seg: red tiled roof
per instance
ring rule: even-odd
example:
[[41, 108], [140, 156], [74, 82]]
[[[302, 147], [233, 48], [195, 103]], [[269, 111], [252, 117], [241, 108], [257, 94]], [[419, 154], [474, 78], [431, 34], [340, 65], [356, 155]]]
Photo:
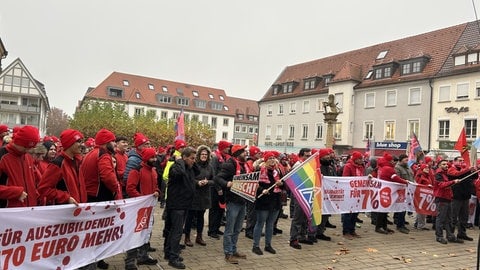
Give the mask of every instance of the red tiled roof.
[[248, 116], [259, 116], [259, 107], [257, 101], [248, 99], [233, 97], [229, 97], [228, 101], [230, 110], [231, 110], [236, 114], [234, 115], [240, 114], [244, 115], [244, 116], [243, 120], [241, 120], [236, 117], [234, 121], [238, 122], [256, 124], [258, 124], [258, 119], [257, 117], [257, 121], [252, 121], [248, 120]]
[[[209, 106], [210, 102], [217, 102], [226, 105], [230, 105], [229, 99], [224, 90], [202, 86], [147, 77], [117, 72], [114, 72], [95, 88], [90, 88], [85, 95], [86, 98], [114, 101], [125, 103], [137, 104], [155, 107], [171, 109], [179, 109], [184, 108], [186, 111], [195, 112], [195, 111], [205, 113], [234, 116], [235, 112], [231, 109], [219, 111], [220, 110], [214, 110]], [[189, 98], [189, 106], [184, 106], [177, 105], [174, 98], [178, 96]], [[168, 95], [172, 97], [172, 103], [158, 103], [156, 95]], [[109, 88], [121, 89], [124, 92], [122, 97], [114, 97], [109, 95]], [[205, 109], [195, 107], [194, 101], [196, 99], [207, 101], [207, 105]], [[124, 85], [124, 81], [128, 81], [128, 86]], [[153, 90], [149, 89], [150, 85], [153, 85]], [[198, 96], [193, 95], [195, 90]], [[165, 86], [167, 91], [162, 91]]]
[[[322, 76], [329, 74], [334, 74], [331, 83], [347, 80], [351, 80], [358, 81], [356, 88], [360, 88], [381, 85], [386, 85], [406, 81], [411, 81], [433, 77], [441, 68], [449, 56], [466, 27], [467, 23], [458, 25], [422, 34], [379, 44], [315, 60], [286, 67], [272, 85], [280, 85], [285, 83], [294, 81], [298, 83], [297, 87], [290, 93], [281, 93], [277, 95], [272, 95], [273, 91], [273, 86], [268, 90], [260, 101], [264, 101], [288, 98], [289, 97], [316, 94], [326, 90], [323, 80], [316, 89], [305, 91], [303, 89], [303, 80], [313, 75]], [[371, 71], [373, 66], [391, 63], [414, 58], [425, 57], [429, 59], [422, 73], [417, 73], [405, 76], [400, 76], [400, 70], [397, 68], [390, 78], [378, 79], [364, 79], [370, 70]], [[382, 51], [388, 51], [383, 59], [377, 59], [377, 57]]]

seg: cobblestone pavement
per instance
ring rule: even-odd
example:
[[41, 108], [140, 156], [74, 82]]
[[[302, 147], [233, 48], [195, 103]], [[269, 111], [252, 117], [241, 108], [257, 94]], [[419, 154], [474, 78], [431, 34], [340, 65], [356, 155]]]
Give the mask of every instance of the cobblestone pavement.
[[[449, 243], [445, 245], [436, 242], [433, 230], [421, 231], [413, 229], [413, 217], [407, 217], [411, 234], [404, 234], [397, 231], [390, 235], [384, 235], [374, 232], [374, 226], [370, 224], [370, 220], [363, 213], [358, 216], [365, 221], [357, 231], [362, 237], [351, 240], [343, 238], [341, 231], [340, 215], [334, 215], [329, 220], [338, 227], [334, 229], [327, 229], [326, 235], [333, 237], [331, 242], [321, 241], [313, 245], [303, 245], [301, 250], [292, 249], [289, 245], [289, 237], [290, 219], [280, 219], [278, 227], [283, 230], [283, 234], [273, 236], [272, 245], [278, 253], [274, 255], [266, 252], [260, 256], [252, 253], [252, 240], [245, 237], [242, 231], [238, 244], [238, 250], [247, 254], [247, 260], [241, 260], [238, 265], [232, 265], [225, 262], [223, 253], [222, 238], [218, 240], [206, 236], [206, 227], [204, 234], [204, 239], [208, 246], [200, 246], [188, 247], [181, 252], [187, 269], [261, 269], [265, 270], [276, 269], [367, 269], [371, 270], [380, 269], [400, 269], [404, 268], [413, 269], [476, 269], [477, 259], [477, 247], [479, 236], [479, 227], [467, 231], [468, 235], [475, 240], [463, 244]], [[162, 209], [157, 206], [155, 210], [155, 222], [151, 244], [158, 250], [150, 254], [160, 261], [156, 266], [139, 266], [139, 270], [154, 269], [173, 269], [163, 258], [163, 239], [161, 233], [163, 226], [161, 219]], [[110, 265], [109, 269], [124, 269], [124, 253], [105, 259]], [[263, 249], [264, 239], [261, 239], [260, 245]], [[194, 230], [191, 237], [195, 237]], [[394, 230], [393, 225], [388, 226]], [[431, 224], [427, 224], [430, 229]]]

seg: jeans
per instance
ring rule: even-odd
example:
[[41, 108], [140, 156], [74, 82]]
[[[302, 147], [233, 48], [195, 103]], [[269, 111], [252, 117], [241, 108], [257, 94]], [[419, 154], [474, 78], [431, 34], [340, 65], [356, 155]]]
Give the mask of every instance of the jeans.
[[174, 261], [178, 259], [180, 254], [180, 242], [185, 221], [187, 212], [189, 210], [180, 210], [176, 209], [172, 210], [167, 209], [168, 213], [167, 214], [171, 223], [170, 229], [167, 233], [165, 241], [165, 245], [164, 250], [166, 257], [168, 257], [170, 261]]
[[396, 222], [397, 228], [401, 228], [405, 227], [405, 220], [406, 212], [404, 211], [402, 212], [395, 212], [394, 215], [394, 220], [396, 220]]
[[347, 214], [342, 214], [341, 219], [342, 217], [343, 227], [343, 234], [351, 234], [355, 233], [356, 220], [358, 216], [358, 213], [345, 213]]
[[223, 246], [225, 255], [234, 255], [237, 251], [237, 243], [239, 234], [242, 228], [244, 217], [245, 219], [245, 204], [241, 203], [241, 204], [233, 202], [227, 202], [226, 219], [225, 231], [223, 238]]
[[452, 214], [451, 213], [452, 221], [452, 232], [456, 229], [458, 230], [457, 235], [460, 236], [466, 236], [466, 227], [468, 222], [469, 214], [469, 199], [465, 200], [458, 200], [454, 199], [451, 204], [451, 208]]
[[451, 203], [449, 202], [444, 202], [436, 200], [437, 212], [435, 228], [436, 228], [435, 234], [437, 238], [443, 238], [443, 230], [447, 231], [446, 232], [447, 239], [455, 239], [455, 236], [452, 231], [451, 226]]
[[276, 210], [255, 210], [256, 214], [256, 221], [253, 232], [253, 246], [258, 247], [264, 225], [265, 225], [265, 246], [271, 246], [271, 242], [273, 233], [274, 223], [278, 215], [279, 211], [278, 209]]

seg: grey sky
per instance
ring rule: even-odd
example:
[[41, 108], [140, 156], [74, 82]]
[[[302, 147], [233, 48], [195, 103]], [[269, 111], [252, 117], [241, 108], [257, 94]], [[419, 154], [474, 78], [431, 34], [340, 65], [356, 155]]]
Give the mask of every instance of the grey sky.
[[[51, 106], [60, 108], [70, 115], [88, 87], [95, 87], [113, 71], [121, 72], [224, 89], [227, 95], [259, 100], [286, 65], [292, 65], [360, 48], [475, 20], [475, 14], [471, 0], [404, 0], [400, 1], [378, 0], [345, 0], [341, 1], [309, 0], [286, 1], [282, 0], [244, 0], [240, 1], [214, 0], [169, 1], [159, 0], [128, 1], [120, 0], [88, 0], [78, 1], [56, 0], [0, 0], [0, 36], [10, 55], [2, 61], [4, 68], [19, 56], [34, 77], [45, 84]], [[478, 10], [480, 0], [474, 0]]]

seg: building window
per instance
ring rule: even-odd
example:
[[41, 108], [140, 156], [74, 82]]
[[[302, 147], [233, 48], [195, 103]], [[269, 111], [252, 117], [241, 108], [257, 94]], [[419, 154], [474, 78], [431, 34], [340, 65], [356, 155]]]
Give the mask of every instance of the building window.
[[211, 128], [216, 128], [217, 126], [217, 118], [216, 117], [212, 117], [211, 120]]
[[123, 96], [123, 91], [122, 89], [110, 88], [109, 87], [108, 92], [109, 96], [113, 97], [117, 97], [122, 98]]
[[195, 114], [193, 115], [192, 116], [192, 121], [197, 122], [199, 121], [199, 115]]
[[466, 138], [469, 139], [476, 139], [477, 137], [477, 120], [475, 119], [468, 119], [466, 120], [465, 121], [465, 128]]
[[278, 107], [278, 113], [279, 115], [283, 115], [284, 113], [284, 105], [283, 104], [279, 104]]
[[207, 101], [204, 100], [194, 99], [194, 103], [195, 107], [205, 109], [207, 104]]
[[337, 140], [341, 140], [342, 136], [342, 124], [341, 122], [337, 122], [336, 124], [335, 122], [334, 131], [334, 139]]
[[322, 112], [324, 111], [324, 107], [323, 102], [324, 104], [325, 100], [324, 98], [318, 98], [317, 100], [316, 107], [316, 111], [318, 112]]
[[369, 72], [368, 70], [367, 76], [366, 74], [365, 79], [370, 79], [372, 77], [373, 73], [373, 72], [371, 69]]
[[295, 135], [295, 126], [293, 125], [289, 125], [289, 136], [287, 136], [291, 139], [293, 139]]
[[228, 132], [222, 132], [222, 138], [223, 140], [227, 140], [228, 138]]
[[364, 122], [364, 140], [373, 139], [373, 133], [374, 123], [371, 121], [367, 122]]
[[244, 119], [244, 115], [242, 114], [237, 114], [237, 119], [239, 120], [243, 120]]
[[410, 69], [411, 65], [410, 63], [405, 63], [407, 64], [403, 64], [402, 67], [402, 75], [405, 75], [410, 73]]
[[439, 137], [437, 138], [442, 139], [449, 139], [450, 123], [450, 121], [448, 120], [439, 120], [439, 133], [438, 131]]
[[129, 86], [129, 81], [127, 80], [123, 80], [123, 85], [125, 86]]
[[328, 86], [329, 82], [330, 84], [331, 78], [332, 77], [325, 77], [324, 82], [325, 86]]
[[168, 90], [167, 86], [162, 86], [162, 91], [164, 92], [168, 92]]
[[189, 99], [187, 98], [182, 97], [178, 97], [176, 98], [177, 104], [177, 105], [184, 106], [189, 106]]
[[135, 95], [137, 99], [140, 99], [141, 98], [141, 94], [138, 92], [136, 92]]
[[410, 137], [410, 134], [415, 133], [418, 137], [419, 135], [420, 130], [419, 125], [419, 120], [408, 120], [408, 126], [407, 137], [407, 141]]
[[202, 123], [204, 124], [208, 124], [208, 121], [209, 117], [207, 116], [202, 116]]
[[389, 90], [387, 91], [386, 92], [386, 106], [396, 106], [396, 90]]
[[291, 93], [293, 90], [293, 83], [287, 83], [283, 85], [283, 93]]
[[222, 103], [214, 102], [210, 102], [210, 106], [212, 110], [222, 111], [221, 110], [223, 109], [223, 105]]
[[450, 86], [442, 86], [440, 87], [439, 88], [439, 100], [437, 101], [441, 102], [450, 101]]
[[214, 99], [214, 95], [210, 93], [208, 95], [210, 99]]
[[240, 132], [240, 127], [241, 126], [237, 125], [235, 127], [235, 132], [238, 132], [236, 133]]
[[316, 80], [314, 79], [309, 79], [304, 81], [304, 90], [310, 90], [315, 88], [316, 86]]
[[384, 70], [384, 76], [385, 78], [390, 77], [391, 77], [391, 67], [386, 67]]
[[465, 55], [458, 55], [460, 56], [455, 56], [454, 61], [455, 66], [461, 65], [465, 65]]
[[150, 83], [149, 82], [148, 87], [150, 90], [155, 90], [154, 85]]
[[374, 108], [375, 106], [375, 93], [366, 93], [365, 96], [365, 108]]
[[143, 115], [144, 113], [144, 108], [135, 108], [134, 111], [134, 115], [136, 116]]
[[279, 91], [279, 86], [278, 85], [274, 85], [273, 88], [273, 95], [277, 95]]
[[410, 88], [409, 91], [409, 104], [412, 105], [417, 104], [421, 104], [421, 89], [419, 88]]
[[323, 138], [323, 124], [319, 123], [316, 124], [315, 135], [315, 139], [320, 140]]
[[302, 134], [301, 139], [307, 139], [308, 137], [308, 124], [302, 124]]
[[254, 128], [252, 127], [248, 127], [248, 131], [251, 135], [252, 134], [254, 133]]
[[272, 105], [268, 105], [267, 108], [267, 116], [271, 116], [273, 113], [273, 106]]
[[167, 119], [168, 117], [168, 112], [166, 111], [161, 111], [160, 114], [160, 118], [163, 119]]
[[265, 135], [267, 140], [269, 140], [271, 137], [271, 126], [269, 125], [267, 125], [265, 131]]
[[229, 119], [227, 118], [223, 118], [223, 126], [228, 126], [229, 124]]
[[467, 83], [463, 83], [461, 84], [457, 84], [457, 99], [468, 99], [469, 95], [468, 91], [469, 89], [469, 84]]
[[158, 102], [161, 103], [171, 103], [171, 98], [170, 96], [162, 95], [156, 95], [157, 99]]
[[337, 106], [340, 110], [343, 109], [343, 93], [338, 93], [336, 94], [335, 95], [335, 99], [334, 99], [336, 103]]
[[386, 51], [382, 51], [378, 54], [376, 59], [378, 60], [381, 59], [385, 58], [386, 54], [387, 56], [388, 50], [384, 50]]
[[470, 64], [477, 64], [478, 62], [478, 53], [469, 53], [467, 56], [467, 62]]
[[476, 82], [476, 86], [475, 93], [476, 97], [475, 95], [476, 98], [480, 98], [480, 82]]
[[421, 71], [421, 62], [414, 62], [412, 66], [412, 73], [417, 73]]
[[395, 121], [385, 121], [385, 125], [384, 140], [395, 140]]
[[277, 125], [276, 130], [276, 138], [277, 140], [281, 140], [282, 139], [283, 131], [283, 125]]
[[376, 69], [375, 70], [375, 79], [381, 79], [382, 77], [382, 69], [380, 68]]
[[219, 95], [219, 99], [222, 101], [224, 101], [224, 96], [223, 95]]
[[198, 91], [194, 90], [193, 89], [192, 94], [194, 97], [199, 97], [199, 95]]
[[296, 112], [296, 102], [291, 102], [290, 105], [290, 114], [295, 114]]
[[310, 109], [310, 101], [308, 100], [304, 100], [303, 103], [303, 111], [301, 112], [305, 113], [309, 113]]

